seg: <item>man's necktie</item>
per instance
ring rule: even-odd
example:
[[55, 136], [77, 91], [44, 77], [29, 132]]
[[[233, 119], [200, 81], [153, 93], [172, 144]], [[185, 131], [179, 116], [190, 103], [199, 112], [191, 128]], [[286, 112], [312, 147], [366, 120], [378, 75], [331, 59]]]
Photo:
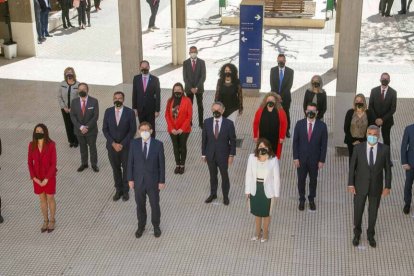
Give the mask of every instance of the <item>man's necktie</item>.
[[308, 141], [310, 142], [312, 135], [312, 123], [309, 123], [308, 132]]
[[384, 102], [385, 96], [385, 91], [384, 88], [381, 92], [381, 100], [383, 100]]
[[194, 59], [192, 61], [192, 71], [194, 72], [196, 67], [196, 63]]
[[144, 158], [147, 159], [147, 142], [144, 142], [144, 149], [143, 150]]
[[278, 93], [280, 94], [281, 93], [281, 89], [284, 76], [284, 70], [281, 70], [280, 68], [279, 73], [279, 89]]
[[86, 107], [85, 100], [82, 100], [81, 110], [82, 112], [83, 117], [85, 115]]
[[219, 135], [219, 120], [216, 120], [216, 122], [214, 132], [215, 139], [217, 139]]
[[373, 151], [373, 147], [370, 148], [369, 159], [369, 165], [372, 167], [374, 164], [374, 158]]
[[116, 109], [115, 108], [116, 114], [116, 121], [117, 127], [119, 125], [120, 117], [120, 110]]
[[143, 82], [144, 94], [146, 91], [148, 81], [148, 77], [143, 77]]

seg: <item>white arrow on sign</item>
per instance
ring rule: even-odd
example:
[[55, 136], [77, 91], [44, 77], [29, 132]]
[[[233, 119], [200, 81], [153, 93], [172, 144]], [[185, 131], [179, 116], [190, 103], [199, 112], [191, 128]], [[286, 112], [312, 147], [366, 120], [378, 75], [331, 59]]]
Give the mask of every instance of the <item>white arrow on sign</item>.
[[255, 18], [258, 22], [261, 18], [261, 17], [258, 13], [255, 17]]
[[242, 42], [246, 42], [248, 39], [247, 38], [243, 36], [242, 39], [241, 37]]

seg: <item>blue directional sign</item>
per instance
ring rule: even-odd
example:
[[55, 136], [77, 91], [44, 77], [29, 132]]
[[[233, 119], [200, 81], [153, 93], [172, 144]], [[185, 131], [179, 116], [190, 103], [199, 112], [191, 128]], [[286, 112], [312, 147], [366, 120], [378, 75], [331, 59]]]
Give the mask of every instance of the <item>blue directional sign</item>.
[[239, 76], [242, 88], [255, 89], [261, 89], [261, 77], [262, 55], [263, 18], [263, 5], [240, 5], [240, 26], [239, 59], [239, 68], [240, 76]]

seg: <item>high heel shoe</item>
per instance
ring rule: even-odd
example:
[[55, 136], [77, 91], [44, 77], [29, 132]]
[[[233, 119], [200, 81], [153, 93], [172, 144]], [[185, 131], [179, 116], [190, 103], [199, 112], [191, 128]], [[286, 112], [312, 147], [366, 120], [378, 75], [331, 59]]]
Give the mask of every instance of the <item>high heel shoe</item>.
[[51, 220], [48, 225], [47, 229], [48, 233], [50, 233], [54, 231], [55, 227], [55, 220]]
[[48, 223], [50, 223], [46, 220], [45, 220], [41, 228], [41, 233], [43, 233], [47, 231], [48, 231]]

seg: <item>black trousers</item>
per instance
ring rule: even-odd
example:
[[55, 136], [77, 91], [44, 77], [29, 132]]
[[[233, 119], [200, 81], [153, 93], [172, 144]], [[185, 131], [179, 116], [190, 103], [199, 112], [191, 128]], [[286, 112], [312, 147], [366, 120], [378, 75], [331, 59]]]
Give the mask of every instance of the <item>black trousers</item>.
[[404, 191], [404, 200], [405, 204], [411, 205], [412, 197], [412, 187], [414, 180], [414, 168], [409, 169], [411, 170], [406, 171], [406, 177]]
[[1, 196], [0, 198], [0, 216], [1, 214]]
[[[203, 93], [196, 93], [195, 95], [197, 103], [198, 111], [199, 126], [202, 126], [204, 121], [203, 116], [204, 112], [203, 103]], [[193, 104], [194, 94], [190, 92], [186, 94], [190, 99]]]
[[228, 172], [228, 163], [222, 164], [213, 159], [214, 160], [207, 160], [210, 176], [210, 185], [211, 191], [210, 195], [217, 195], [218, 183], [218, 171], [219, 169], [220, 173], [222, 181], [222, 188], [223, 198], [227, 198], [229, 194], [230, 184]]
[[89, 147], [91, 165], [93, 166], [97, 166], [97, 150], [96, 145], [97, 135], [89, 135], [85, 136], [77, 135], [77, 137], [79, 144], [81, 156], [81, 164], [84, 165], [88, 165], [88, 145]]
[[354, 197], [354, 235], [359, 237], [361, 235], [362, 231], [361, 227], [363, 214], [365, 206], [366, 201], [367, 197], [369, 202], [368, 209], [368, 221], [367, 238], [373, 238], [375, 234], [375, 227], [379, 205], [380, 205], [381, 195], [372, 196], [365, 194], [357, 193]]
[[381, 126], [381, 132], [384, 144], [388, 145], [389, 147], [390, 145], [390, 134], [392, 126], [384, 125], [386, 126]]
[[78, 23], [80, 27], [82, 25], [80, 24], [86, 25], [86, 13], [87, 5], [85, 1], [81, 1], [78, 8], [77, 7], [78, 15]]
[[170, 135], [172, 141], [174, 154], [176, 165], [180, 165], [184, 167], [187, 155], [187, 141], [190, 133], [183, 133], [179, 135], [175, 135], [171, 134]]
[[149, 199], [151, 209], [151, 222], [154, 227], [159, 227], [160, 223], [160, 219], [161, 215], [159, 202], [160, 200], [158, 187], [149, 189], [145, 187], [135, 186], [134, 190], [135, 192], [135, 199], [137, 207], [138, 228], [144, 228], [147, 220], [146, 203], [147, 194]]
[[318, 163], [308, 161], [306, 162], [300, 162], [300, 166], [297, 170], [298, 178], [298, 183], [299, 201], [301, 202], [305, 202], [306, 200], [305, 194], [306, 192], [306, 179], [308, 175], [310, 179], [309, 184], [309, 191], [308, 200], [313, 203], [315, 196], [316, 198], [317, 179], [318, 175]]
[[381, 0], [380, 3], [380, 10], [382, 15], [390, 15], [391, 10], [394, 0]]
[[91, 4], [91, 0], [86, 0], [87, 2], [86, 11], [86, 15], [88, 22], [89, 25], [90, 23], [90, 18]]
[[112, 147], [108, 152], [108, 157], [112, 168], [116, 191], [122, 194], [124, 193], [128, 193], [129, 191], [129, 187], [127, 179], [127, 169], [128, 157], [129, 149], [127, 148], [123, 148], [120, 152], [116, 152]]
[[155, 138], [156, 134], [155, 125], [155, 111], [151, 112], [144, 111], [142, 112], [138, 112], [138, 115], [139, 123], [146, 122], [150, 123], [152, 125], [152, 129], [153, 131], [151, 137], [154, 138]]
[[68, 7], [64, 7], [63, 9], [62, 7], [62, 21], [63, 25], [65, 28], [69, 26], [71, 26], [69, 15], [69, 9]]
[[99, 8], [100, 4], [101, 1], [99, 0], [94, 0], [94, 4], [95, 8]]
[[74, 133], [74, 126], [72, 122], [70, 117], [70, 113], [66, 113], [63, 108], [62, 110], [61, 108], [62, 116], [64, 121], [67, 137], [69, 143], [72, 144], [78, 144], [78, 141], [76, 136]]
[[290, 103], [287, 105], [283, 105], [282, 103], [282, 106], [286, 114], [288, 126], [287, 124], [287, 132], [291, 131], [290, 130], [291, 123], [290, 114]]
[[153, 1], [150, 2], [152, 3], [149, 3], [151, 11], [151, 16], [150, 16], [148, 28], [154, 27], [155, 26], [155, 22], [157, 13], [159, 6], [159, 1], [156, 2], [154, 6]]

